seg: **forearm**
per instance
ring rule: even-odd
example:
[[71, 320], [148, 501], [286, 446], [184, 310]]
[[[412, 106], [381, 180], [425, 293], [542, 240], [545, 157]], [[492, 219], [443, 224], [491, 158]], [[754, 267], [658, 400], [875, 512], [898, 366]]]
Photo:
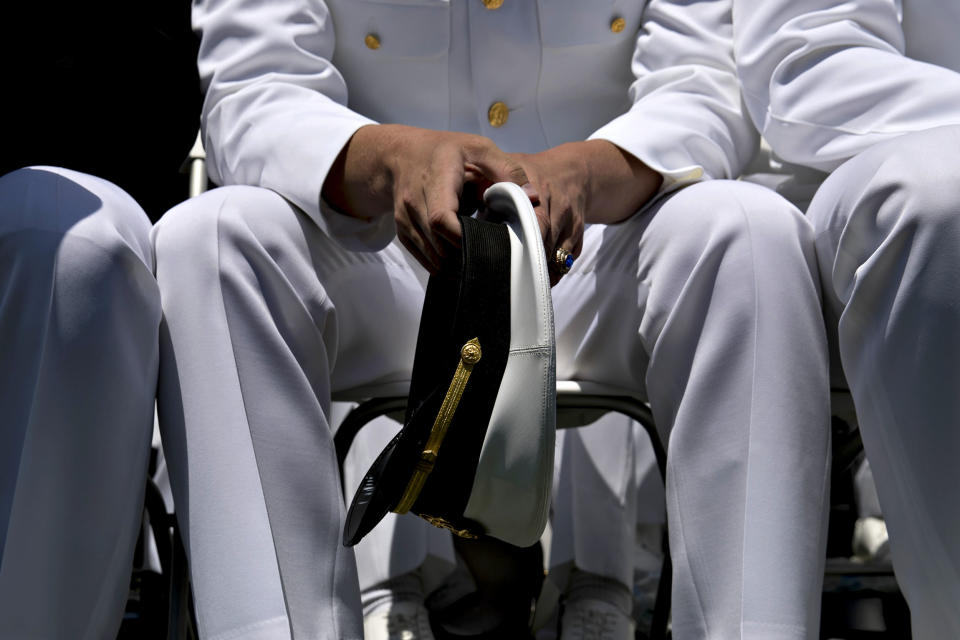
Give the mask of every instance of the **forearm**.
[[579, 148], [570, 151], [582, 153], [589, 196], [585, 211], [585, 222], [609, 224], [619, 222], [631, 216], [658, 192], [663, 179], [661, 175], [630, 154], [606, 140], [592, 140], [573, 144]]
[[359, 128], [343, 148], [331, 167], [322, 187], [322, 196], [329, 204], [354, 217], [366, 218], [387, 212], [394, 212], [397, 207], [426, 196], [426, 192], [444, 191], [446, 197], [434, 204], [455, 210], [465, 182], [477, 181], [484, 184], [505, 180], [521, 184], [527, 180], [522, 171], [488, 139], [478, 135], [441, 131], [394, 124], [375, 124]]
[[[550, 259], [560, 247], [577, 257], [581, 251], [584, 225], [591, 223], [613, 224], [629, 218], [658, 192], [663, 179], [661, 175], [632, 155], [610, 142], [598, 139], [564, 144], [533, 154], [518, 154], [514, 156], [522, 166], [531, 183], [529, 193], [542, 228], [545, 251]], [[550, 280], [555, 284], [563, 274], [561, 270], [553, 269]]]
[[549, 211], [572, 208], [582, 222], [612, 224], [630, 217], [659, 191], [663, 177], [634, 156], [607, 140], [596, 139], [585, 141], [566, 143], [535, 154], [519, 154], [515, 156], [524, 166], [534, 186], [540, 194], [538, 205]]
[[649, 0], [644, 4], [642, 24], [638, 31], [632, 69], [636, 78], [629, 91], [631, 109], [596, 130], [587, 139], [609, 141], [641, 161], [649, 168], [663, 176], [664, 186], [671, 189], [703, 179], [736, 178], [755, 153], [758, 137], [743, 108], [732, 50], [733, 31], [730, 1], [710, 0], [692, 4], [683, 0]]
[[322, 198], [340, 212], [354, 217], [366, 219], [393, 212], [392, 177], [385, 161], [387, 150], [396, 145], [397, 132], [395, 125], [368, 125], [358, 129], [343, 148], [331, 167], [323, 184]]
[[905, 38], [896, 5], [882, 0], [856, 0], [842, 5], [822, 0], [741, 0], [734, 4], [737, 27], [737, 62], [744, 91], [744, 100], [763, 135], [776, 154], [786, 160], [828, 172], [874, 144], [901, 134], [960, 122], [960, 73], [904, 56]]

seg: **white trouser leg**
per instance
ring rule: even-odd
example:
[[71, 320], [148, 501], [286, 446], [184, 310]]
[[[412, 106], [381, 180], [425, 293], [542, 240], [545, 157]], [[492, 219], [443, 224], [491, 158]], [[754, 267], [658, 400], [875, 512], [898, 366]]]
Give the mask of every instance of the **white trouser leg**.
[[557, 312], [558, 378], [581, 379], [647, 392], [659, 429], [669, 437], [667, 499], [671, 549], [674, 563], [673, 630], [674, 638], [813, 638], [817, 637], [828, 489], [829, 413], [827, 357], [810, 226], [796, 210], [770, 191], [745, 183], [714, 181], [686, 187], [643, 214], [619, 225], [590, 227], [585, 235], [583, 256], [553, 292]]
[[123, 191], [102, 179], [62, 169], [41, 167], [18, 170], [0, 179], [0, 531], [0, 635], [13, 638], [103, 639], [116, 635], [128, 593], [133, 553], [140, 525], [157, 375], [157, 332], [160, 319], [159, 293], [151, 272], [153, 259], [148, 237], [150, 225], [141, 208]]
[[960, 484], [960, 318], [960, 185], [958, 168], [960, 127], [946, 127], [900, 137], [873, 147], [839, 167], [822, 186], [808, 212], [815, 227], [827, 315], [836, 334], [843, 367], [854, 400], [866, 451], [889, 532], [892, 556], [898, 579], [911, 608], [914, 637], [920, 640], [960, 637], [960, 512], [955, 491]]
[[328, 419], [331, 393], [363, 385], [408, 380], [423, 297], [422, 283], [395, 245], [375, 254], [343, 251], [304, 215], [272, 191], [248, 187], [230, 187], [206, 193], [175, 208], [155, 227], [154, 238], [165, 321], [161, 329], [160, 420], [179, 520], [186, 535], [201, 632], [204, 638], [358, 638], [362, 636], [356, 568], [353, 551], [342, 546], [343, 501]]
[[550, 562], [551, 577], [561, 589], [565, 588], [567, 574], [564, 564], [571, 562], [580, 570], [617, 580], [628, 588], [633, 578], [633, 565], [627, 560], [633, 556], [636, 533], [636, 484], [634, 432], [632, 421], [624, 416], [610, 413], [584, 428], [569, 429], [558, 432], [555, 474]]
[[642, 426], [623, 415], [609, 413], [584, 428], [558, 430], [552, 513], [552, 537], [549, 560], [550, 574], [560, 589], [565, 588], [570, 563], [580, 570], [616, 580], [630, 588], [634, 578], [634, 566], [623, 559], [634, 557], [636, 542], [637, 523], [662, 523], [665, 517], [663, 485], [649, 440]]

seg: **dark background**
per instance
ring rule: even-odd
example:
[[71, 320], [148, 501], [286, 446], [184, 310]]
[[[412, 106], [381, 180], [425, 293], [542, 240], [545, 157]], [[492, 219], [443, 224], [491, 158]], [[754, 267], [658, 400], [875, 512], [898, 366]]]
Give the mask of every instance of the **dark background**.
[[180, 171], [197, 133], [202, 98], [196, 68], [197, 40], [190, 28], [190, 0], [144, 0], [81, 2], [24, 0], [5, 3], [0, 12], [0, 175], [24, 166], [40, 164], [60, 166], [104, 177], [125, 189], [140, 203], [152, 220], [187, 196], [187, 176]]

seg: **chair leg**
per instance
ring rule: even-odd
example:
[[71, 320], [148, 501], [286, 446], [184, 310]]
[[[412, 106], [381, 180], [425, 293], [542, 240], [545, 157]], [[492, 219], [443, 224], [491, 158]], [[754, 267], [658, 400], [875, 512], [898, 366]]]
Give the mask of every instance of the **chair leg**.
[[334, 438], [334, 442], [338, 463], [341, 486], [348, 504], [351, 496], [347, 495], [347, 489], [344, 484], [344, 464], [351, 445], [360, 429], [377, 417], [394, 413], [406, 411], [406, 397], [389, 397], [387, 398], [375, 398], [362, 402], [350, 412], [337, 429]]
[[180, 536], [174, 527], [171, 560], [169, 606], [168, 631], [167, 636], [168, 640], [195, 640], [198, 636], [190, 586], [186, 553]]
[[[661, 479], [665, 482], [666, 476], [666, 449], [655, 426], [650, 409], [643, 403], [633, 398], [627, 397], [601, 396], [585, 394], [571, 394], [569, 395], [558, 395], [557, 402], [558, 411], [564, 409], [604, 409], [618, 412], [635, 420], [644, 427], [652, 445]], [[672, 573], [672, 566], [666, 529], [663, 541], [664, 556], [654, 609], [650, 633], [650, 640], [666, 640], [671, 607]]]
[[150, 526], [154, 538], [161, 567], [161, 573], [166, 576], [170, 576], [172, 554], [171, 547], [170, 517], [167, 513], [165, 503], [158, 487], [153, 481], [148, 479], [145, 494], [145, 508], [147, 512]]
[[666, 532], [664, 532], [664, 539], [663, 543], [664, 557], [654, 608], [649, 638], [653, 640], [666, 640], [671, 608], [672, 588], [672, 564]]

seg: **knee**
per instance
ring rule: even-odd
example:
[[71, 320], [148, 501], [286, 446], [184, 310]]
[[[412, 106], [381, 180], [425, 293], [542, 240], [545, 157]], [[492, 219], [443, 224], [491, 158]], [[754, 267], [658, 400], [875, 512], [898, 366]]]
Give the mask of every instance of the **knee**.
[[755, 263], [773, 259], [809, 261], [812, 257], [813, 234], [811, 225], [795, 207], [773, 191], [752, 183], [726, 180], [715, 180], [694, 185], [678, 193], [670, 203], [678, 219], [683, 221], [676, 236], [687, 239], [686, 243], [699, 260], [709, 254], [733, 258], [747, 258]]
[[0, 178], [0, 262], [9, 263], [5, 271], [13, 277], [27, 277], [34, 281], [46, 274], [56, 282], [57, 291], [79, 301], [84, 297], [102, 304], [117, 296], [125, 297], [123, 305], [155, 306], [156, 286], [151, 273], [153, 256], [149, 241], [150, 223], [144, 212], [134, 200], [116, 185], [96, 177], [64, 169], [49, 167], [29, 167], [12, 172]]
[[0, 232], [8, 233], [21, 230], [35, 230], [82, 236], [94, 241], [109, 242], [109, 238], [119, 236], [140, 248], [149, 247], [148, 236], [150, 228], [150, 221], [137, 202], [118, 186], [102, 178], [58, 167], [35, 166], [19, 169], [0, 177]]
[[273, 248], [284, 245], [281, 237], [284, 217], [292, 215], [292, 206], [275, 192], [262, 188], [246, 186], [229, 186], [210, 191], [182, 203], [165, 214], [154, 228], [152, 239], [157, 261], [157, 274], [160, 279], [172, 265], [200, 272], [212, 270], [219, 272], [224, 264], [236, 257], [249, 261], [255, 254], [277, 255]]
[[903, 231], [941, 237], [960, 235], [960, 150], [960, 126], [947, 126], [909, 134], [878, 144], [848, 161], [834, 172], [825, 183], [811, 207], [814, 223], [819, 230], [826, 225], [856, 225], [865, 233], [886, 235]]

